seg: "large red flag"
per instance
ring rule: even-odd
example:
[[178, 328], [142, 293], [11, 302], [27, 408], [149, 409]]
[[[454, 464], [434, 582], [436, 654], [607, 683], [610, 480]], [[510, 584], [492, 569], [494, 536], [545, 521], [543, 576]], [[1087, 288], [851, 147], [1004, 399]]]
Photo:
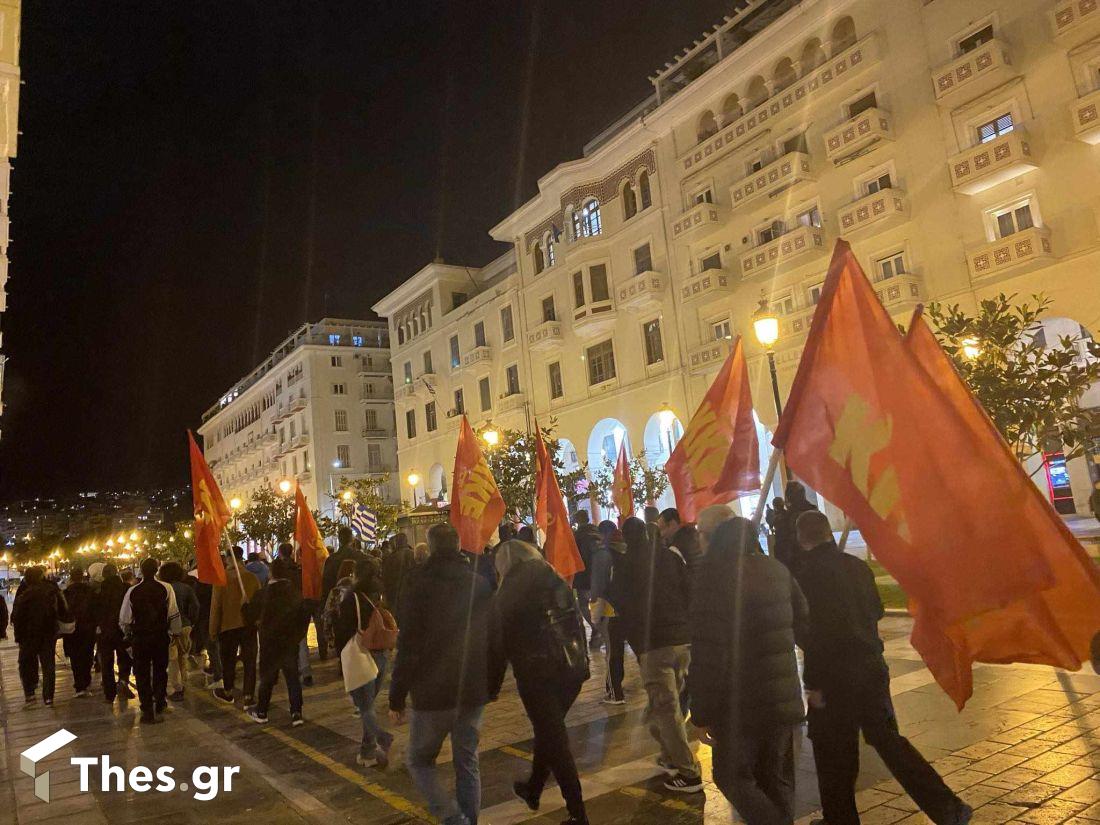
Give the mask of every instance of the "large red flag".
[[294, 536], [299, 548], [299, 560], [302, 570], [302, 597], [306, 599], [320, 599], [322, 595], [322, 575], [324, 563], [329, 554], [315, 520], [300, 486], [297, 485], [295, 495], [296, 511]]
[[[938, 627], [925, 620], [919, 601], [910, 606], [917, 619], [913, 633], [914, 642], [925, 657], [943, 660], [942, 673], [954, 675], [954, 684], [940, 680], [950, 694], [969, 695], [971, 689], [970, 666], [973, 661], [1001, 663], [1024, 662], [1076, 669], [1089, 657], [1091, 636], [1100, 628], [1100, 575], [1082, 547], [1037, 487], [1028, 481], [1026, 488], [1030, 494], [1013, 505], [1044, 539], [1032, 549], [1047, 560], [1055, 576], [1055, 586], [950, 627]], [[982, 451], [998, 451], [1009, 456], [1017, 474], [1026, 480], [1025, 471], [963, 381], [917, 309], [905, 340], [911, 352], [970, 428]]]
[[505, 513], [505, 504], [467, 418], [463, 416], [456, 453], [452, 482], [450, 508], [450, 521], [459, 533], [461, 549], [481, 555]]
[[219, 548], [222, 531], [232, 515], [192, 433], [188, 431], [189, 449], [193, 498], [194, 528], [194, 538], [198, 578], [202, 583], [225, 586], [227, 579]]
[[544, 552], [547, 561], [561, 577], [571, 584], [575, 574], [585, 569], [569, 521], [564, 501], [551, 459], [536, 422], [536, 499], [535, 522], [545, 535]]
[[[790, 396], [773, 442], [785, 451], [789, 467], [852, 518], [885, 567], [919, 605], [923, 620], [933, 627], [949, 628], [1043, 591], [1056, 583], [1050, 564], [1035, 548], [1045, 540], [1049, 527], [1029, 521], [1017, 505], [1032, 494], [1029, 481], [1006, 451], [987, 449], [909, 349], [879, 301], [846, 242], [838, 241]], [[938, 656], [927, 662], [936, 677], [961, 707], [969, 693]]]
[[684, 433], [665, 466], [681, 517], [686, 523], [695, 521], [699, 512], [711, 504], [726, 503], [741, 493], [758, 492], [760, 484], [759, 443], [753, 415], [748, 372], [739, 337], [725, 362], [689, 423]]
[[626, 449], [626, 441], [625, 436], [620, 444], [620, 448], [613, 474], [611, 489], [611, 499], [619, 514], [618, 520], [620, 527], [627, 518], [634, 516], [633, 485]]

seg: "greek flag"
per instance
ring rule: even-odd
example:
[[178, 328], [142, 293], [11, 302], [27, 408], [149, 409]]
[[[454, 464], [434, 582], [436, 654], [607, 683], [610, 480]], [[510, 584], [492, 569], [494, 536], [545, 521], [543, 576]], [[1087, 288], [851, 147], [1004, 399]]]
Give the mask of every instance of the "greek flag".
[[351, 517], [351, 526], [361, 540], [367, 542], [373, 542], [376, 536], [377, 520], [376, 516], [370, 511], [358, 503], [356, 503]]

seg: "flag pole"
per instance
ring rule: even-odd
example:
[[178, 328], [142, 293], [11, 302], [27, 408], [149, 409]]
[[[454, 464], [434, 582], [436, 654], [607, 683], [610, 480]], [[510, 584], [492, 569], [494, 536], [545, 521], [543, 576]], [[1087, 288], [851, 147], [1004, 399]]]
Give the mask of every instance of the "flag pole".
[[783, 450], [780, 448], [776, 448], [772, 451], [769, 461], [762, 483], [761, 489], [755, 511], [752, 520], [753, 528], [758, 530], [763, 516], [767, 499], [766, 495], [773, 482], [775, 475], [780, 463]]
[[241, 590], [242, 602], [247, 602], [247, 597], [243, 582], [243, 578], [239, 564], [235, 553], [232, 544], [229, 545], [228, 553], [232, 561], [237, 574], [238, 582]]
[[852, 526], [851, 518], [846, 516], [842, 532], [838, 544], [838, 549], [843, 552], [850, 534]]

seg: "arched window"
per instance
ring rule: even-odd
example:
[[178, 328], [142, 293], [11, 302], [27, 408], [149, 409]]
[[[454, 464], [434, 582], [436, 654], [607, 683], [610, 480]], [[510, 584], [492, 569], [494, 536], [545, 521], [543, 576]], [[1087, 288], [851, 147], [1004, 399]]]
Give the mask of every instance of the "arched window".
[[826, 62], [827, 58], [820, 40], [815, 37], [805, 44], [801, 55], [800, 62], [801, 75], [804, 77], [811, 73], [812, 71]]
[[768, 90], [766, 82], [762, 76], [758, 75], [751, 79], [748, 86], [746, 95], [749, 109], [755, 108], [768, 99]]
[[831, 50], [833, 57], [855, 44], [857, 40], [854, 22], [851, 17], [846, 16], [837, 21], [832, 30], [831, 37]]
[[638, 210], [637, 197], [631, 182], [626, 182], [622, 190], [624, 216], [624, 220], [629, 219], [636, 215]]
[[639, 179], [639, 189], [641, 209], [646, 209], [650, 207], [652, 202], [651, 190], [648, 171], [643, 169], [640, 174]]
[[702, 141], [718, 132], [718, 127], [714, 113], [708, 109], [700, 117], [697, 124], [697, 137], [698, 141]]
[[773, 73], [773, 92], [778, 92], [792, 85], [797, 79], [797, 73], [790, 58], [784, 57], [776, 66]]
[[599, 201], [594, 198], [585, 203], [581, 209], [573, 212], [573, 227], [575, 239], [599, 235], [602, 230], [602, 226]]
[[545, 260], [541, 244], [536, 242], [532, 249], [532, 255], [535, 274], [541, 273], [545, 268]]
[[735, 93], [727, 96], [723, 102], [722, 107], [722, 112], [723, 124], [728, 124], [742, 116], [743, 110], [739, 96]]

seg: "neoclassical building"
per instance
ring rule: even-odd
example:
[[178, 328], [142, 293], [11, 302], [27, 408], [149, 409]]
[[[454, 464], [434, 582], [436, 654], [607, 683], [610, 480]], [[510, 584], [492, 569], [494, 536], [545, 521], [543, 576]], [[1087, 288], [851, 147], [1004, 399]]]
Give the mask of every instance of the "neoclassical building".
[[[16, 156], [18, 137], [18, 114], [21, 78], [19, 58], [20, 44], [21, 0], [0, 0], [0, 316], [5, 312], [7, 299], [9, 220], [8, 203], [10, 191], [11, 162]], [[0, 332], [0, 422], [3, 414], [3, 383], [6, 358], [2, 351], [2, 332]]]
[[[781, 336], [776, 346], [780, 392], [785, 396], [795, 372], [835, 238], [848, 239], [889, 311], [902, 322], [919, 302], [940, 301], [969, 308], [1002, 292], [1028, 299], [1040, 291], [1054, 302], [1043, 332], [1048, 339], [1100, 329], [1100, 6], [1094, 0], [748, 0], [652, 76], [653, 93], [590, 142], [581, 158], [562, 163], [539, 180], [537, 195], [489, 230], [512, 249], [484, 268], [430, 264], [374, 306], [391, 326], [401, 477], [416, 470], [419, 499], [444, 496], [455, 447], [454, 414], [465, 409], [473, 422], [523, 429], [531, 419], [554, 417], [567, 465], [611, 459], [622, 440], [652, 463], [662, 464], [737, 335], [744, 336], [763, 447], [776, 418], [766, 361], [752, 334], [751, 316], [763, 297], [781, 318]], [[1087, 497], [1099, 475], [1093, 450], [1063, 470], [1054, 444], [1049, 471], [1036, 476], [1063, 508], [1087, 511]], [[1100, 405], [1095, 387], [1087, 400]]]

